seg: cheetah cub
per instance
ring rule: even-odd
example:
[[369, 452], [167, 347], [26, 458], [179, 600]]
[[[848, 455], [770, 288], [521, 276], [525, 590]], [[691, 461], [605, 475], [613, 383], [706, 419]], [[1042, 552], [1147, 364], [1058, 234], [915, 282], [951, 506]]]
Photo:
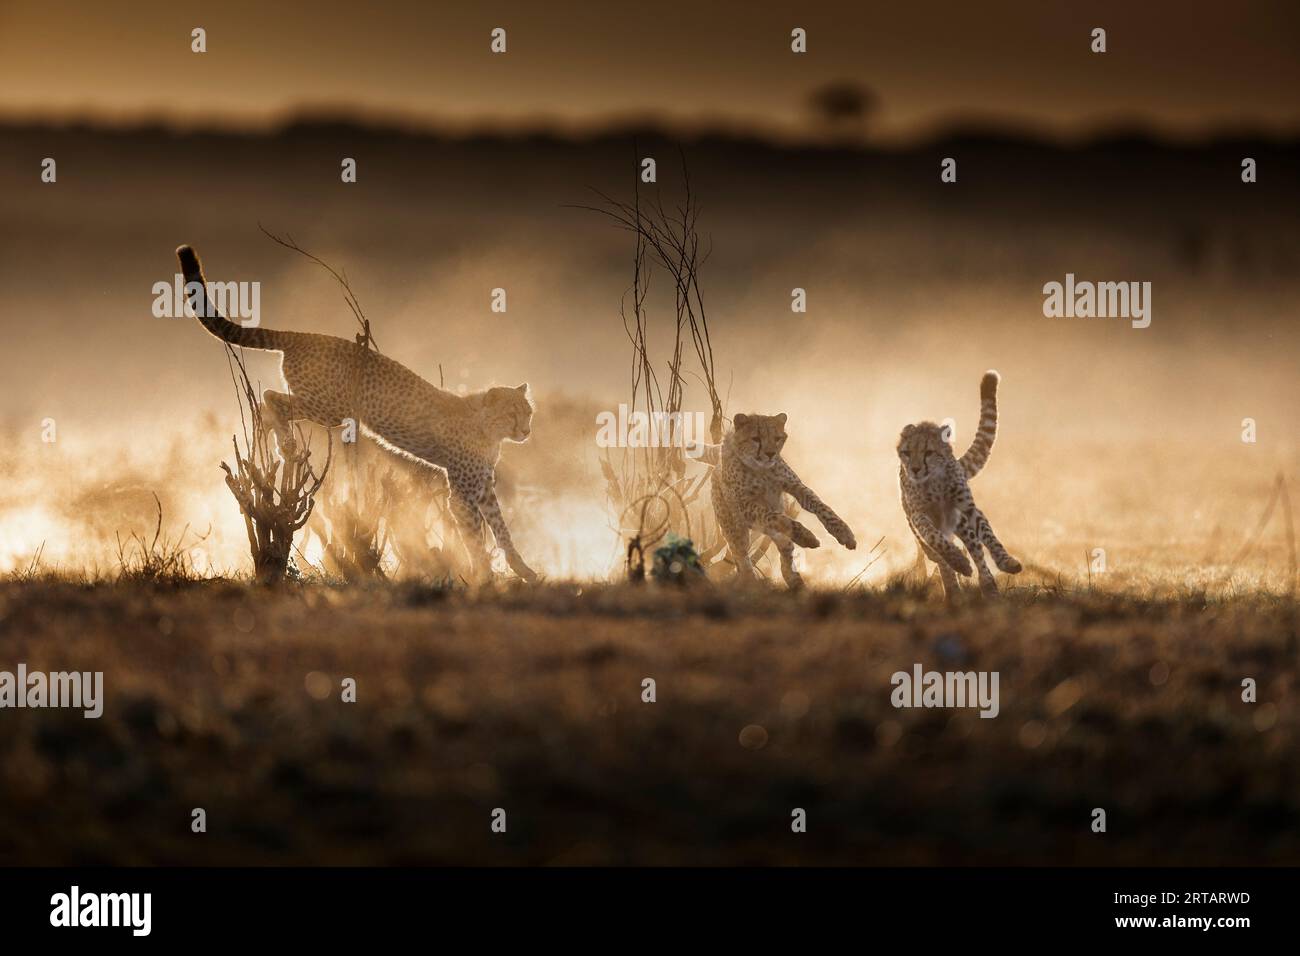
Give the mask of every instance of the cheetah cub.
[[720, 446], [707, 446], [702, 460], [716, 466], [711, 479], [711, 492], [715, 513], [740, 581], [756, 576], [749, 554], [751, 529], [769, 535], [779, 550], [782, 576], [789, 588], [798, 589], [803, 583], [793, 564], [794, 545], [815, 549], [820, 543], [813, 533], [784, 513], [782, 494], [789, 494], [805, 509], [816, 516], [840, 544], [851, 550], [857, 545], [853, 534], [845, 522], [808, 488], [779, 455], [787, 437], [785, 413], [772, 416], [736, 414], [732, 428]]
[[[1004, 549], [981, 510], [975, 504], [967, 482], [985, 466], [998, 430], [996, 393], [999, 377], [996, 371], [987, 371], [981, 381], [981, 421], [973, 442], [960, 459], [955, 457], [945, 428], [929, 421], [904, 427], [897, 448], [900, 461], [899, 480], [901, 501], [910, 526], [923, 553], [938, 565], [946, 597], [951, 600], [959, 591], [956, 575], [971, 576], [973, 560], [984, 596], [997, 596], [997, 585], [983, 558], [983, 549], [986, 545], [998, 569], [1013, 574], [1021, 572], [1022, 565]], [[954, 532], [970, 554], [970, 562], [952, 540]]]
[[502, 441], [523, 442], [529, 437], [534, 410], [526, 383], [515, 388], [497, 387], [463, 396], [439, 389], [398, 363], [355, 342], [332, 336], [239, 326], [223, 317], [208, 298], [199, 258], [190, 247], [182, 245], [176, 251], [187, 286], [196, 282], [191, 306], [202, 325], [217, 338], [239, 347], [282, 352], [282, 372], [289, 391], [264, 391], [265, 416], [282, 449], [293, 440], [291, 423], [306, 420], [328, 427], [342, 426], [345, 419], [357, 419], [384, 447], [429, 466], [445, 470], [449, 484], [451, 510], [477, 579], [490, 578], [492, 562], [486, 548], [484, 524], [490, 527], [513, 572], [529, 582], [537, 577], [514, 547], [495, 492], [495, 471]]

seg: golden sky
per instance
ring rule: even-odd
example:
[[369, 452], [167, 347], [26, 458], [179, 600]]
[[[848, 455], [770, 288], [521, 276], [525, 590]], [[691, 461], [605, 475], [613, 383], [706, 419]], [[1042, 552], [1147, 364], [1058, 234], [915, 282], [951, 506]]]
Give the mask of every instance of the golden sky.
[[[808, 120], [807, 94], [825, 81], [848, 79], [874, 88], [881, 103], [875, 126], [882, 135], [907, 135], [953, 119], [978, 118], [1033, 124], [1066, 134], [1120, 118], [1177, 135], [1233, 123], [1283, 131], [1300, 121], [1300, 5], [1290, 0], [1067, 2], [1023, 0], [989, 3], [734, 2], [730, 0], [515, 2], [235, 2], [0, 0], [0, 113], [52, 118], [93, 115], [131, 120], [146, 116], [203, 124], [221, 119], [252, 124], [272, 122], [304, 106], [376, 111], [450, 123], [597, 123], [624, 115], [653, 113], [678, 123], [755, 125], [797, 131]], [[808, 30], [808, 54], [791, 54], [788, 35], [795, 26]], [[1090, 53], [1090, 31], [1099, 25], [1108, 31], [1108, 53]], [[207, 31], [208, 53], [192, 54], [189, 33], [198, 25]], [[507, 29], [507, 54], [489, 53], [489, 31]]]

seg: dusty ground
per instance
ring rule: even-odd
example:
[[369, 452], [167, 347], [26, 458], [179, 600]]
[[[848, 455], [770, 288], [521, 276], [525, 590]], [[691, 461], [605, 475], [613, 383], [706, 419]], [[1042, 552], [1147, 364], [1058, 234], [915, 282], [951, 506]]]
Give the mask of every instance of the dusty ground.
[[[0, 585], [0, 668], [103, 670], [107, 700], [102, 720], [50, 709], [0, 711], [0, 863], [370, 863], [557, 864], [1300, 863], [1296, 605], [1268, 597], [1140, 599], [1025, 589], [1001, 603], [947, 609], [907, 591], [782, 593], [560, 585], [468, 593], [407, 586], [348, 591], [313, 585], [271, 594], [222, 580], [165, 588], [28, 581]], [[947, 710], [895, 710], [890, 703], [890, 675], [918, 661], [928, 669], [1000, 671], [1001, 713], [995, 720]], [[207, 809], [208, 833], [189, 831], [193, 807]], [[1090, 831], [1092, 808], [1107, 809], [1108, 833]], [[808, 833], [791, 833], [791, 810], [807, 810]], [[1244, 677], [1258, 681], [1258, 703], [1241, 702]], [[509, 830], [493, 835], [489, 817], [504, 807]], [[356, 679], [357, 702], [339, 700], [344, 677]], [[657, 681], [657, 702], [640, 699], [646, 677]]]

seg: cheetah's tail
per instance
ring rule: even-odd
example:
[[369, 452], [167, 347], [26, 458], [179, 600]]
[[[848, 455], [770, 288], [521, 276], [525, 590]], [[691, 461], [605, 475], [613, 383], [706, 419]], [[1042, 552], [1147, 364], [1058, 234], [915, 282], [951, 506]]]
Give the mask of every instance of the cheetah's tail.
[[981, 417], [979, 426], [971, 445], [961, 457], [960, 462], [968, 479], [978, 474], [986, 464], [996, 438], [998, 421], [997, 398], [997, 389], [1000, 379], [998, 372], [991, 370], [984, 372], [981, 382]]
[[194, 250], [188, 244], [177, 247], [176, 253], [185, 282], [187, 299], [198, 320], [210, 333], [226, 342], [246, 348], [282, 351], [292, 333], [239, 325], [226, 319], [209, 298], [206, 283], [200, 262]]

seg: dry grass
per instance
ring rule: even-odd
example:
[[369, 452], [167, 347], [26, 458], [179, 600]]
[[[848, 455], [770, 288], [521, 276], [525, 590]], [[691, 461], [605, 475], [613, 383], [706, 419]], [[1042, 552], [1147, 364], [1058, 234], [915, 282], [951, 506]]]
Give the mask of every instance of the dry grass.
[[[1153, 598], [1024, 587], [998, 603], [945, 608], [906, 587], [852, 593], [566, 585], [464, 591], [401, 584], [341, 589], [308, 585], [272, 592], [222, 580], [168, 588], [139, 584], [79, 586], [46, 580], [0, 584], [0, 660], [40, 669], [104, 670], [107, 703], [101, 721], [59, 711], [8, 711], [0, 749], [0, 861], [8, 863], [1135, 863], [1299, 863], [1300, 803], [1293, 758], [1299, 738], [1296, 603], [1270, 595]], [[891, 708], [889, 675], [916, 662], [929, 668], [1001, 672], [1001, 716]], [[487, 824], [494, 806], [508, 811], [509, 832], [493, 837]], [[209, 833], [190, 833], [190, 809], [207, 809]], [[791, 808], [808, 810], [809, 833], [790, 833]], [[1109, 833], [1090, 832], [1090, 811], [1108, 809]], [[338, 699], [343, 677], [358, 681], [357, 704]], [[1258, 681], [1259, 703], [1240, 701], [1244, 677]], [[657, 680], [657, 703], [640, 701], [645, 677]]]
[[[155, 493], [156, 521], [151, 538], [137, 531], [130, 532], [125, 540], [117, 534], [118, 581], [159, 584], [175, 584], [193, 580], [197, 577], [188, 549], [205, 541], [206, 535], [191, 534], [188, 524], [177, 534], [165, 533], [163, 529], [163, 509], [160, 501]], [[27, 579], [32, 579], [40, 565], [40, 551], [24, 574]]]
[[[631, 285], [620, 302], [620, 319], [632, 350], [629, 408], [633, 414], [664, 415], [667, 427], [659, 447], [624, 449], [614, 457], [607, 448], [600, 462], [607, 503], [621, 540], [626, 543], [626, 580], [637, 581], [644, 578], [646, 559], [672, 532], [691, 541], [705, 567], [719, 557], [725, 545], [704, 493], [709, 474], [686, 475], [686, 440], [703, 441], [703, 435], [688, 436], [682, 429], [682, 416], [686, 408], [687, 375], [704, 387], [711, 410], [708, 440], [716, 446], [723, 437], [724, 405], [718, 391], [714, 350], [699, 274], [709, 255], [708, 243], [702, 243], [699, 228], [700, 206], [693, 192], [684, 154], [682, 158], [680, 199], [666, 206], [662, 190], [643, 200], [638, 159], [631, 201], [620, 201], [595, 189], [600, 205], [575, 207], [598, 213], [634, 238]], [[649, 300], [652, 274], [656, 266], [665, 272], [672, 288], [674, 321], [670, 348], [657, 356], [653, 354]], [[688, 342], [698, 368], [686, 368]], [[657, 366], [663, 361], [662, 383]], [[755, 549], [761, 555], [766, 543]]]

